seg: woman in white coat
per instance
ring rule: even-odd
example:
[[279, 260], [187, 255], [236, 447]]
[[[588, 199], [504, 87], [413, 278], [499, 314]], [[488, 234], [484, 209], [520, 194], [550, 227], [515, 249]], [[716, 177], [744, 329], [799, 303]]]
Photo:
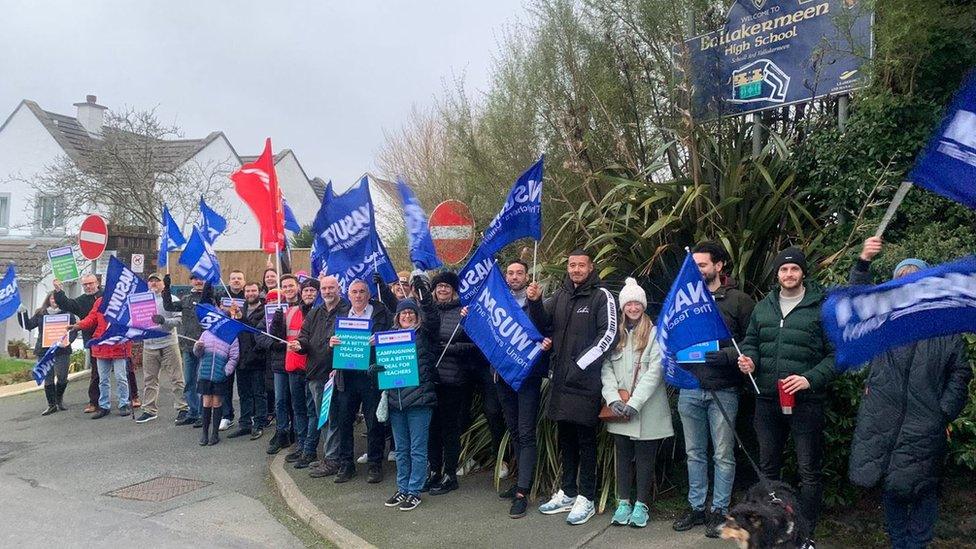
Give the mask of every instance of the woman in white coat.
[[618, 416], [627, 420], [607, 423], [607, 429], [613, 436], [615, 447], [616, 479], [616, 494], [619, 502], [611, 524], [645, 527], [649, 518], [647, 504], [653, 483], [656, 453], [661, 441], [674, 435], [661, 366], [661, 350], [655, 339], [656, 329], [646, 312], [646, 294], [633, 278], [627, 278], [618, 300], [623, 313], [619, 328], [619, 343], [602, 366], [602, 393], [610, 409]]

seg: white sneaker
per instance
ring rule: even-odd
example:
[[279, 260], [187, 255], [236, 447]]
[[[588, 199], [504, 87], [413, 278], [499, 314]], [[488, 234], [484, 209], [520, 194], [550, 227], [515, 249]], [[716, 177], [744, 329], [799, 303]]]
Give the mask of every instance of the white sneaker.
[[364, 454], [357, 458], [356, 463], [360, 464], [364, 464], [367, 463], [368, 459], [368, 454], [364, 453]]
[[395, 462], [396, 458], [395, 453], [394, 451], [390, 451], [388, 454], [387, 460], [390, 462]]
[[460, 476], [477, 471], [479, 466], [473, 459], [470, 458], [456, 470], [456, 475]]
[[595, 513], [595, 507], [593, 502], [581, 495], [578, 495], [567, 518], [567, 522], [572, 525], [580, 525], [585, 523], [593, 517]]
[[567, 497], [562, 490], [558, 490], [549, 501], [539, 506], [539, 511], [543, 514], [547, 514], [548, 515], [569, 512], [574, 508], [575, 498]]
[[503, 461], [499, 467], [499, 471], [498, 478], [503, 480], [508, 478], [510, 472], [506, 462]]
[[225, 431], [229, 429], [235, 422], [231, 420], [225, 418], [220, 420], [219, 429], [221, 431]]

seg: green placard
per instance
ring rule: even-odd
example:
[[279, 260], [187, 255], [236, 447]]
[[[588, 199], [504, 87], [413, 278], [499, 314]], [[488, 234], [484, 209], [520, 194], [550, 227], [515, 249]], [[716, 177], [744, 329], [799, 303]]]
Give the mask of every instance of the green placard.
[[372, 321], [368, 319], [361, 319], [341, 317], [336, 320], [335, 336], [339, 338], [340, 344], [333, 349], [333, 368], [337, 369], [360, 370], [368, 370], [371, 352], [370, 339], [372, 335]]
[[53, 249], [48, 251], [48, 256], [51, 264], [53, 276], [61, 282], [79, 279], [79, 273], [77, 264], [71, 246]]
[[396, 330], [376, 333], [376, 362], [386, 368], [378, 374], [378, 385], [380, 390], [409, 388], [419, 386], [419, 372], [415, 337], [417, 333], [413, 330]]

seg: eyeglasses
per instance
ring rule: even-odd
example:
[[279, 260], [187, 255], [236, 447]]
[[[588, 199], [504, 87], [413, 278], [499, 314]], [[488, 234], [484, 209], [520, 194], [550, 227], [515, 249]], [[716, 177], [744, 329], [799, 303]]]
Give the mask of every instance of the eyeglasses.
[[401, 315], [416, 316], [416, 312], [412, 310], [405, 310], [400, 312]]

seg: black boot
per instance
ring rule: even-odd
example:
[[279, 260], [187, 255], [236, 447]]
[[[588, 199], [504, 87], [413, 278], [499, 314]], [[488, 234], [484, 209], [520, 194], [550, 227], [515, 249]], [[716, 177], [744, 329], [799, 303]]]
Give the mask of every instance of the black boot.
[[212, 413], [213, 409], [209, 407], [203, 407], [201, 437], [199, 443], [201, 446], [205, 446], [209, 444], [209, 429], [210, 429]]
[[445, 494], [458, 489], [459, 485], [456, 475], [449, 474], [445, 474], [439, 484], [431, 486], [429, 492], [431, 496]]
[[222, 417], [221, 412], [220, 414], [221, 407], [217, 406], [219, 407], [212, 408], [212, 432], [210, 436], [209, 443], [211, 445], [215, 445], [220, 442], [219, 433], [219, 425], [221, 421]]
[[432, 487], [440, 484], [442, 480], [442, 475], [438, 472], [430, 471], [426, 480], [423, 486], [420, 491], [422, 492], [429, 492]]
[[54, 385], [46, 385], [45, 383], [44, 388], [45, 394], [48, 406], [44, 412], [40, 415], [45, 416], [50, 415], [58, 411], [56, 404], [55, 387]]
[[66, 406], [63, 403], [63, 397], [66, 390], [67, 384], [67, 380], [60, 382], [56, 385], [56, 405], [59, 410], [63, 411], [67, 410]]

